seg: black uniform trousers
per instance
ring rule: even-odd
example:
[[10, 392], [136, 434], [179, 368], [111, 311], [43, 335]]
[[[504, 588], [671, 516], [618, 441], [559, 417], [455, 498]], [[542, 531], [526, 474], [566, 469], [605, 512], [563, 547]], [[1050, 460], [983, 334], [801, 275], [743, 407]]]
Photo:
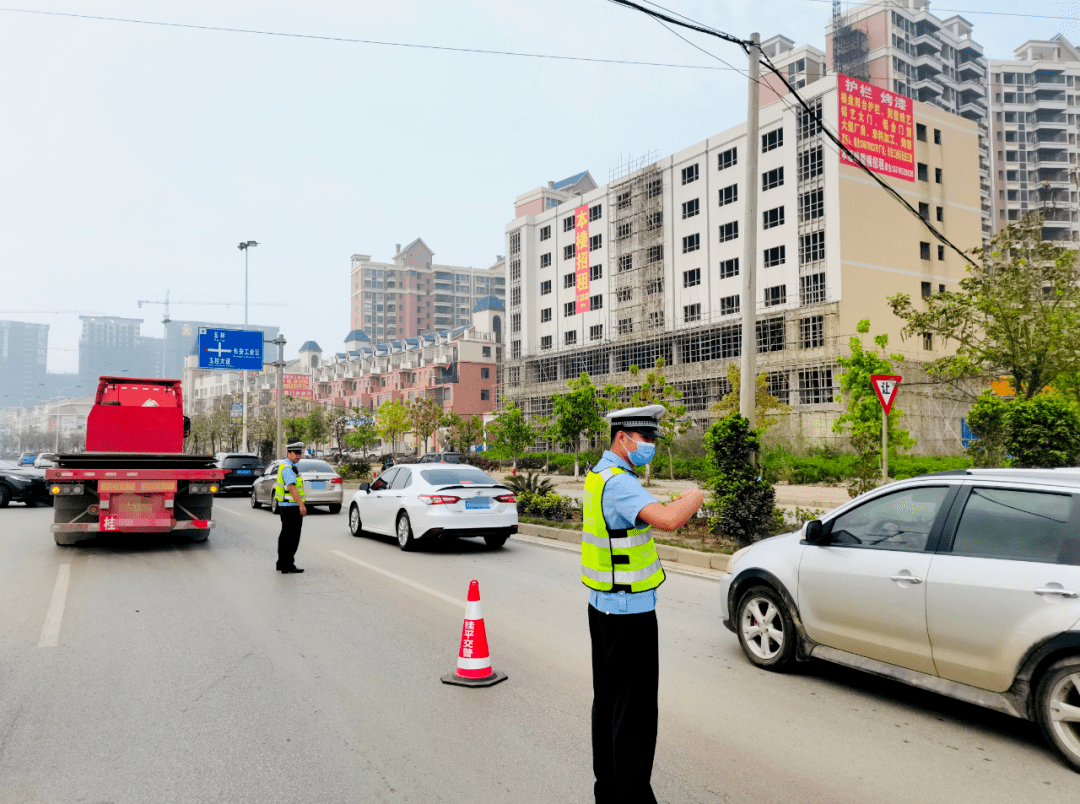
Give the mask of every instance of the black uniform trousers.
[[300, 513], [299, 506], [278, 505], [281, 527], [278, 540], [278, 549], [277, 570], [288, 569], [295, 566], [295, 555], [300, 541], [303, 518]]
[[655, 751], [658, 721], [658, 629], [655, 611], [635, 614], [604, 614], [589, 604], [588, 611], [592, 651], [593, 686], [592, 731], [595, 800], [597, 804], [657, 804], [650, 782]]

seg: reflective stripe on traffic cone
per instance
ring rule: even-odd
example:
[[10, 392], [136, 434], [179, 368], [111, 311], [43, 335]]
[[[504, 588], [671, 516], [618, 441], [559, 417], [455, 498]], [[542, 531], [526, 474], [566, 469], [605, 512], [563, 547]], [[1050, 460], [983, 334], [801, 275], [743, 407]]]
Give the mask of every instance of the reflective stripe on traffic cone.
[[456, 670], [453, 674], [444, 675], [440, 680], [444, 683], [465, 686], [490, 686], [507, 679], [507, 674], [492, 670], [480, 601], [478, 581], [472, 580], [469, 587]]

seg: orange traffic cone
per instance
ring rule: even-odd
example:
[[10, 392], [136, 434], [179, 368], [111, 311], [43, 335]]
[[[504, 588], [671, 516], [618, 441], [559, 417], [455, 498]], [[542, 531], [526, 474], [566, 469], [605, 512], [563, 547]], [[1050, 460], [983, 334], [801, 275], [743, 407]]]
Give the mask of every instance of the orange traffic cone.
[[469, 589], [456, 671], [441, 677], [442, 683], [471, 687], [487, 687], [509, 678], [505, 673], [493, 671], [491, 664], [481, 608], [478, 581], [472, 579]]

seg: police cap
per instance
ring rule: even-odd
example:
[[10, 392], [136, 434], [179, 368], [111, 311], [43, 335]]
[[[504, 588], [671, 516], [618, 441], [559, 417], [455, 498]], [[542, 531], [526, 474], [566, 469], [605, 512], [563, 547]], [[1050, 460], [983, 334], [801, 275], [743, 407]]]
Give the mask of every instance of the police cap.
[[305, 446], [302, 441], [298, 441], [290, 443], [286, 446], [286, 453], [295, 453], [302, 454]]
[[608, 413], [605, 417], [609, 422], [613, 430], [630, 430], [655, 438], [661, 435], [659, 420], [667, 409], [662, 405], [651, 405], [647, 406], [622, 409]]

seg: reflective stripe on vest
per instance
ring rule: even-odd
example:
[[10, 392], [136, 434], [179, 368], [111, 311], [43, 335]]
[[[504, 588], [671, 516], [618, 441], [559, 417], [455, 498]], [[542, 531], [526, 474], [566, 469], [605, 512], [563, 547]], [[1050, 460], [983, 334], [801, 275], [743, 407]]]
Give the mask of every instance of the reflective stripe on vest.
[[[288, 490], [283, 481], [283, 473], [286, 466], [286, 462], [282, 462], [279, 466], [275, 485], [274, 494], [276, 500], [280, 503], [288, 501], [293, 502], [292, 495], [288, 494]], [[296, 481], [295, 485], [300, 501], [305, 501], [305, 493], [303, 481], [298, 469], [294, 469], [296, 476]]]
[[621, 530], [610, 529], [603, 513], [603, 494], [608, 481], [626, 471], [615, 466], [598, 473], [589, 473], [586, 477], [583, 506], [582, 559], [582, 581], [587, 587], [600, 591], [618, 591], [641, 592], [656, 588], [664, 581], [665, 575], [652, 538], [650, 526]]

